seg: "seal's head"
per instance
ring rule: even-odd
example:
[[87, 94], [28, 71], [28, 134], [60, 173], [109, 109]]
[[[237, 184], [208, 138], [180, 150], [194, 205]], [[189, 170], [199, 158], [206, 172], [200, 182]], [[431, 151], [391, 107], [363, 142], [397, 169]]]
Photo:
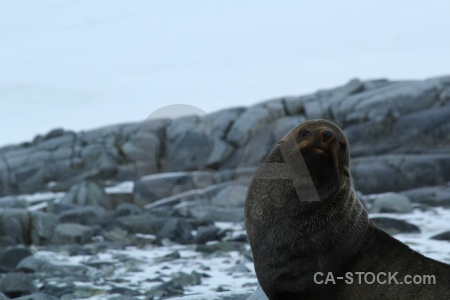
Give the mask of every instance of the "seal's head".
[[343, 185], [350, 182], [349, 163], [350, 163], [348, 142], [344, 133], [339, 127], [330, 121], [320, 119], [318, 120], [309, 120], [299, 125], [293, 129], [280, 141], [280, 145], [289, 145], [290, 151], [287, 152], [290, 159], [294, 156], [299, 159], [303, 158], [309, 173], [317, 189], [323, 195], [333, 193]]

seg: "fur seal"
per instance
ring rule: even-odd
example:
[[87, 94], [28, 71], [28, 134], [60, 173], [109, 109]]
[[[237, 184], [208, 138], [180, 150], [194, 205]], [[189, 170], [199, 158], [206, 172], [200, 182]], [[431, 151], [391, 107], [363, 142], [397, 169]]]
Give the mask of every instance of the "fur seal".
[[[252, 250], [257, 278], [264, 292], [270, 300], [294, 300], [312, 299], [316, 300], [409, 299], [450, 299], [450, 266], [419, 254], [374, 225], [370, 220], [361, 202], [356, 196], [351, 184], [349, 146], [343, 131], [334, 123], [324, 120], [309, 120], [292, 129], [277, 145], [258, 169], [248, 191], [245, 206], [245, 219], [248, 238]], [[424, 284], [408, 284], [414, 276], [423, 276]], [[434, 276], [435, 281], [426, 282], [426, 275]], [[316, 283], [317, 274], [321, 274], [322, 284]], [[323, 284], [325, 278], [334, 279]]]

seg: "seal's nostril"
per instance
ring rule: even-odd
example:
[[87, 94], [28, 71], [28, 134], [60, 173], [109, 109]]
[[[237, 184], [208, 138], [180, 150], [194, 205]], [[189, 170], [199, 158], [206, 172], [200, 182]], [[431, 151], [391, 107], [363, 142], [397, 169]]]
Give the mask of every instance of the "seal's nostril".
[[331, 138], [332, 138], [333, 135], [331, 131], [327, 130], [323, 130], [322, 133], [324, 143], [325, 142]]

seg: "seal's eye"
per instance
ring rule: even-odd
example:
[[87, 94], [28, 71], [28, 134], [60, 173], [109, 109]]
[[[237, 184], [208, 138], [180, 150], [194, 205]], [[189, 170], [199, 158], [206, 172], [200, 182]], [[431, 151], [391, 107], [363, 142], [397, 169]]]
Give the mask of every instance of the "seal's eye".
[[304, 129], [300, 131], [300, 137], [302, 138], [306, 137], [309, 133], [309, 131], [308, 130], [304, 130]]
[[345, 143], [341, 142], [339, 142], [340, 151], [343, 152], [345, 152], [346, 148], [346, 147]]

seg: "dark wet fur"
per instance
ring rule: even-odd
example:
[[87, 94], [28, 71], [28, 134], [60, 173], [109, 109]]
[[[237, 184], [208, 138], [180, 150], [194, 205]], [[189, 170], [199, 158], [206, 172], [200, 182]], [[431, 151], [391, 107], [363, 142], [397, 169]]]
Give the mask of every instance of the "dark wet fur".
[[[301, 124], [285, 136], [267, 158], [264, 165], [258, 170], [248, 192], [245, 208], [246, 225], [248, 237], [253, 253], [256, 273], [261, 286], [270, 300], [291, 299], [337, 300], [392, 299], [450, 299], [450, 266], [430, 259], [416, 252], [379, 229], [369, 221], [367, 214], [352, 188], [349, 172], [349, 152], [348, 145], [345, 153], [339, 153], [337, 140], [331, 140], [327, 149], [333, 159], [330, 165], [314, 161], [315, 155], [308, 152], [308, 147], [318, 145], [313, 138], [322, 138], [319, 131], [325, 128], [331, 130], [340, 141], [347, 143], [344, 133], [333, 123], [323, 120], [312, 120]], [[318, 271], [325, 273], [332, 272], [334, 276], [342, 276], [347, 272], [399, 272], [399, 276], [408, 275], [437, 275], [437, 285], [412, 285], [348, 284], [338, 280], [336, 285], [318, 285], [313, 282], [313, 274]], [[296, 166], [280, 172], [280, 178], [263, 179], [262, 173], [270, 172], [270, 165], [274, 163], [288, 163]], [[299, 139], [299, 131], [305, 126], [310, 129], [310, 134], [317, 134], [307, 139]], [[300, 152], [305, 153], [305, 160], [318, 169], [310, 170], [303, 170]], [[306, 197], [317, 197], [321, 201], [301, 201]], [[308, 172], [314, 176], [308, 180]], [[327, 175], [319, 176], [323, 170]]]

